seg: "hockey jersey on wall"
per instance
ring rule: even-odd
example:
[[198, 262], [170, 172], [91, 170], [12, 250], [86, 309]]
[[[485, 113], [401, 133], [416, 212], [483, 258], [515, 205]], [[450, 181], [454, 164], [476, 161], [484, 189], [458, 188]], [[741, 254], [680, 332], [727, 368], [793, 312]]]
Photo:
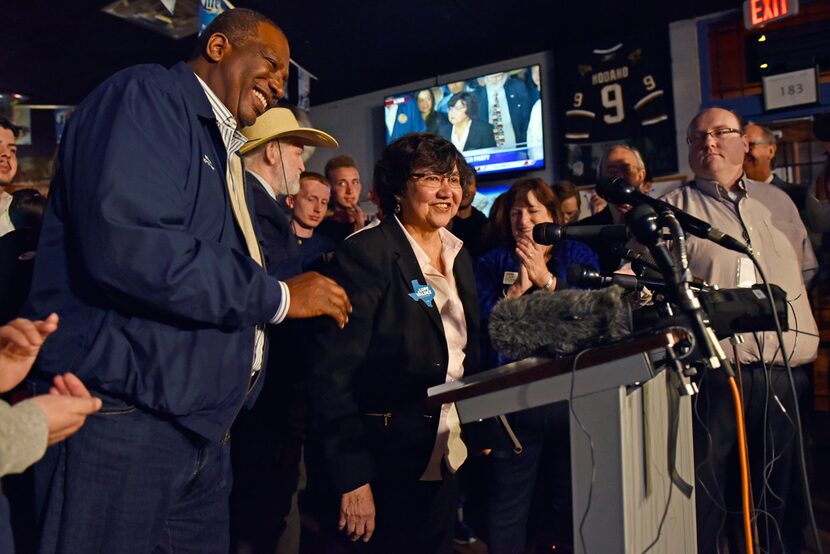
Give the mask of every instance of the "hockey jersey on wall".
[[640, 47], [630, 48], [621, 43], [609, 49], [594, 49], [590, 57], [565, 70], [567, 82], [562, 87], [567, 91], [564, 124], [564, 141], [569, 143], [580, 142], [600, 142], [619, 141], [648, 134], [656, 127], [670, 126], [670, 107], [671, 99], [659, 74], [666, 74], [665, 69], [656, 75]]

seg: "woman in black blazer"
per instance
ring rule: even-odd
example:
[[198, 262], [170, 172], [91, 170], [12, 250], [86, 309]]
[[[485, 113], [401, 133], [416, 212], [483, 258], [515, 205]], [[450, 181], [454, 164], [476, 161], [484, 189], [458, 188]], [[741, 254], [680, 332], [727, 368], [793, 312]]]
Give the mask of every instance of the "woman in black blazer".
[[496, 146], [495, 138], [492, 125], [488, 122], [477, 119], [475, 115], [479, 112], [478, 101], [475, 95], [467, 92], [461, 92], [453, 95], [448, 102], [448, 117], [449, 125], [439, 129], [439, 134], [449, 140], [462, 152], [485, 148], [491, 148]]
[[[458, 239], [443, 228], [457, 212], [463, 189], [462, 157], [449, 141], [431, 134], [410, 134], [388, 145], [375, 167], [374, 184], [383, 213], [390, 214], [380, 225], [352, 235], [338, 248], [328, 274], [345, 288], [354, 307], [344, 330], [321, 320], [312, 341], [309, 390], [312, 443], [317, 445], [324, 476], [331, 493], [330, 517], [321, 521], [324, 531], [342, 530], [359, 552], [451, 552], [456, 491], [454, 473], [458, 466], [457, 415], [453, 405], [431, 410], [426, 405], [427, 389], [475, 370], [477, 362], [478, 314], [471, 258]], [[334, 542], [348, 544], [345, 536]]]

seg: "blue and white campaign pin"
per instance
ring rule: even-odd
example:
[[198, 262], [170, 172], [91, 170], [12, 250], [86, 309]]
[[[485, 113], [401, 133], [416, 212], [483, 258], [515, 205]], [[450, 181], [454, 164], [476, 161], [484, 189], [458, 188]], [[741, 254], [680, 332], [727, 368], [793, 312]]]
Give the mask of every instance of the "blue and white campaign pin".
[[427, 307], [432, 307], [432, 302], [435, 296], [435, 293], [431, 286], [420, 284], [417, 279], [410, 282], [413, 289], [413, 293], [409, 293], [409, 295], [415, 302], [423, 301]]

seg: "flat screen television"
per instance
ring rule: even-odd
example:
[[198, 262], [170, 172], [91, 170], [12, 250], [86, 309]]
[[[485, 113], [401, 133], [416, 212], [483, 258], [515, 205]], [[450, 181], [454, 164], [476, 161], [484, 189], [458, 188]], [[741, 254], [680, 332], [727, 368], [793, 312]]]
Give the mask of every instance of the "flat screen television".
[[413, 132], [431, 132], [451, 140], [479, 174], [486, 174], [544, 167], [543, 106], [541, 99], [541, 67], [537, 64], [407, 92], [385, 98], [384, 108], [387, 144], [400, 137]]
[[510, 188], [510, 184], [505, 184], [478, 188], [473, 200], [472, 205], [487, 216], [489, 216], [492, 206], [496, 199]]

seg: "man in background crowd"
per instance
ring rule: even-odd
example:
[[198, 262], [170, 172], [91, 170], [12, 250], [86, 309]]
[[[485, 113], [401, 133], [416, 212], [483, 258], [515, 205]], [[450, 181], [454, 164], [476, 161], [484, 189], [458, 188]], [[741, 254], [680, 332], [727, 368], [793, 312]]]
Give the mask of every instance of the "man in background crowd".
[[[298, 552], [300, 530], [295, 495], [297, 488], [304, 426], [300, 414], [304, 413], [305, 397], [302, 382], [304, 375], [293, 351], [299, 337], [290, 321], [269, 332], [269, 351], [268, 366], [262, 391], [253, 409], [243, 411], [234, 425], [232, 457], [234, 474], [234, 485], [231, 497], [232, 552], [278, 552], [285, 554]], [[303, 158], [306, 147], [337, 148], [338, 142], [327, 133], [308, 127], [301, 127], [292, 111], [286, 108], [273, 108], [258, 118], [255, 124], [244, 129], [243, 133], [248, 140], [241, 149], [245, 161], [246, 183], [252, 192], [261, 246], [269, 274], [280, 279], [295, 277], [303, 272], [305, 266], [296, 242], [291, 222], [278, 204], [278, 197], [288, 201], [301, 187], [301, 172], [305, 169]]]
[[9, 210], [13, 197], [4, 189], [12, 182], [16, 175], [18, 167], [16, 138], [20, 135], [20, 128], [4, 117], [0, 117], [0, 237], [15, 229], [9, 215]]
[[475, 169], [465, 163], [463, 168], [459, 168], [464, 175], [465, 186], [457, 215], [450, 222], [447, 228], [456, 236], [461, 239], [475, 261], [483, 253], [485, 227], [487, 223], [487, 218], [482, 212], [472, 205], [477, 191], [476, 180], [477, 175]]
[[[792, 471], [797, 459], [793, 422], [794, 400], [782, 359], [790, 360], [796, 385], [805, 379], [810, 363], [815, 359], [818, 345], [817, 326], [810, 308], [802, 273], [809, 265], [801, 254], [801, 242], [791, 240], [803, 226], [795, 205], [781, 189], [747, 178], [742, 167], [750, 145], [739, 116], [721, 108], [708, 108], [697, 114], [688, 126], [689, 163], [696, 179], [662, 197], [665, 201], [731, 235], [747, 242], [755, 251], [769, 281], [785, 289], [790, 306], [790, 331], [784, 333], [784, 345], [779, 345], [774, 333], [744, 334], [740, 345], [724, 341], [720, 344], [741, 376], [754, 501], [763, 512], [757, 521], [761, 548], [767, 552], [801, 552], [800, 546], [781, 543], [779, 530], [786, 539], [802, 535], [785, 527], [785, 514], [800, 507], [792, 499]], [[696, 467], [698, 548], [701, 553], [720, 552], [721, 533], [737, 532], [740, 537], [739, 478], [730, 468], [737, 468], [736, 424], [728, 381], [723, 370], [703, 370], [698, 377], [700, 392], [695, 398], [694, 442]], [[690, 273], [723, 288], [748, 286], [760, 280], [747, 256], [727, 249], [705, 239], [688, 235], [687, 246]], [[774, 452], [766, 446], [775, 444]]]
[[[777, 151], [776, 138], [773, 132], [768, 128], [753, 124], [748, 124], [745, 128], [748, 145], [748, 150], [743, 164], [744, 170], [748, 178], [775, 186], [788, 194], [795, 204], [799, 205], [793, 198], [795, 190], [803, 188], [787, 182], [772, 172], [774, 159]], [[796, 222], [781, 229], [786, 232], [798, 256], [799, 266], [803, 268], [805, 285], [809, 286], [818, 269], [818, 263], [812, 245], [803, 224], [799, 218]], [[799, 194], [801, 201], [803, 207], [804, 194]]]
[[288, 197], [287, 202], [292, 211], [291, 226], [296, 244], [304, 261], [304, 267], [315, 266], [326, 253], [331, 252], [336, 248], [336, 243], [326, 236], [314, 231], [323, 220], [326, 214], [331, 194], [331, 187], [323, 175], [313, 172], [303, 172], [300, 177], [300, 187], [296, 194]]
[[265, 113], [254, 125], [242, 130], [248, 141], [240, 150], [244, 157], [246, 173], [246, 183], [252, 192], [257, 220], [263, 244], [267, 272], [278, 278], [286, 278], [301, 274], [303, 266], [289, 218], [277, 203], [298, 192], [300, 185], [300, 175], [305, 168], [303, 154], [306, 146], [337, 147], [337, 142], [333, 137], [316, 129], [301, 128], [292, 112], [285, 108], [274, 108]]
[[[645, 184], [646, 172], [645, 165], [639, 151], [633, 147], [621, 144], [610, 146], [603, 154], [598, 164], [598, 174], [602, 180], [617, 177], [621, 178], [641, 192], [647, 195], [648, 189]], [[617, 206], [607, 202], [605, 207], [593, 215], [579, 221], [576, 225], [595, 226], [617, 224], [624, 224], [624, 216], [632, 207], [628, 205]], [[610, 249], [613, 245], [606, 241], [593, 241], [589, 244], [598, 253], [600, 265], [600, 272], [607, 275], [619, 268], [623, 260]]]
[[810, 186], [806, 201], [806, 211], [807, 221], [812, 231], [819, 233], [830, 231], [830, 112], [815, 116], [813, 123], [813, 133], [816, 139], [823, 143], [826, 160], [822, 171]]
[[319, 226], [317, 232], [326, 236], [338, 243], [351, 234], [363, 228], [365, 224], [365, 215], [359, 204], [362, 184], [356, 163], [351, 157], [343, 155], [330, 159], [323, 170], [331, 186], [333, 205], [333, 209]]
[[744, 163], [744, 170], [749, 178], [764, 183], [769, 183], [778, 187], [788, 194], [799, 209], [803, 209], [805, 200], [804, 188], [784, 180], [773, 172], [774, 160], [777, 153], [777, 141], [776, 136], [771, 129], [755, 124], [748, 124], [745, 128], [749, 148]]
[[560, 207], [557, 216], [557, 223], [564, 226], [575, 223], [579, 220], [581, 208], [581, 199], [578, 191], [573, 183], [567, 180], [563, 180], [555, 183], [551, 187], [558, 199]]

